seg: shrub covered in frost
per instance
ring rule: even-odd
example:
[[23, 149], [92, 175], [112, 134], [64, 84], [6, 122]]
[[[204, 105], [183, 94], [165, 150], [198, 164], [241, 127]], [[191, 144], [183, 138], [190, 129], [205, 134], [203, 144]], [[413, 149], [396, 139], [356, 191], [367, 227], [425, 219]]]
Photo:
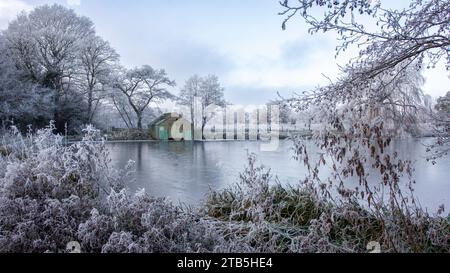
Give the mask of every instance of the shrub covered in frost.
[[242, 232], [245, 243], [254, 247], [256, 251], [273, 252], [366, 252], [367, 245], [371, 242], [380, 242], [383, 252], [450, 252], [450, 220], [437, 216], [432, 216], [417, 207], [413, 210], [405, 211], [394, 210], [390, 207], [380, 202], [370, 207], [364, 206], [357, 199], [335, 200], [329, 195], [322, 195], [320, 188], [306, 181], [296, 187], [276, 185], [269, 187], [270, 173], [261, 168], [255, 166], [256, 157], [251, 155], [249, 159], [249, 166], [241, 176], [241, 183], [224, 191], [211, 193], [204, 208], [205, 214], [223, 221], [246, 223], [247, 232], [244, 228]]
[[78, 233], [85, 250], [92, 252], [142, 252], [149, 253], [200, 252], [213, 252], [218, 245], [223, 243], [222, 238], [214, 227], [214, 221], [209, 220], [189, 210], [186, 211], [172, 204], [164, 199], [152, 198], [143, 191], [131, 196], [125, 189], [118, 192], [112, 191], [108, 198], [103, 215], [94, 210], [91, 216], [85, 223], [81, 224]]
[[7, 152], [0, 157], [0, 251], [5, 252], [57, 252], [65, 249], [67, 243], [76, 240], [79, 225], [88, 219], [92, 210], [100, 205], [101, 196], [109, 192], [105, 189], [120, 184], [114, 171], [108, 167], [108, 158], [104, 145], [95, 143], [99, 140], [97, 131], [90, 127], [86, 129], [83, 141], [70, 146], [65, 145], [62, 136], [53, 134], [55, 127], [51, 123], [50, 126], [34, 134], [30, 132], [26, 137], [22, 137], [18, 131], [13, 129], [2, 145]]

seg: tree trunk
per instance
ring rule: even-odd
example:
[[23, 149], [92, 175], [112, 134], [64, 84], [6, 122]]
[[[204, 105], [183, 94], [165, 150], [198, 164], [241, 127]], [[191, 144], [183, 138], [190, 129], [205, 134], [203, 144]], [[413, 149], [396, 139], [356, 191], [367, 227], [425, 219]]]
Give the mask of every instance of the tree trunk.
[[202, 130], [201, 128], [202, 138], [204, 140], [206, 140], [206, 138], [204, 134], [205, 126], [206, 128], [207, 118], [203, 117], [202, 120]]
[[191, 108], [190, 106], [191, 114], [191, 135], [193, 140], [195, 140], [195, 131], [194, 124], [195, 126], [194, 113], [194, 108], [192, 102], [191, 104]]
[[91, 124], [92, 122], [93, 112], [92, 114], [93, 110], [93, 94], [92, 90], [89, 90], [88, 99], [88, 123]]
[[142, 126], [142, 113], [137, 113], [137, 129], [141, 130], [143, 129]]

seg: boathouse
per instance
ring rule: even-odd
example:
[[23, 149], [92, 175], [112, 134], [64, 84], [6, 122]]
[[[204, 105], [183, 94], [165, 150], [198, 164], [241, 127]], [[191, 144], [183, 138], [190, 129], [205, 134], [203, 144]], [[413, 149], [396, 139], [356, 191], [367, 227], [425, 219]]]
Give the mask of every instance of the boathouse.
[[166, 113], [158, 118], [149, 125], [151, 137], [155, 140], [161, 140], [166, 141], [170, 140], [179, 141], [192, 141], [192, 134], [191, 123], [185, 119], [180, 115], [176, 113]]

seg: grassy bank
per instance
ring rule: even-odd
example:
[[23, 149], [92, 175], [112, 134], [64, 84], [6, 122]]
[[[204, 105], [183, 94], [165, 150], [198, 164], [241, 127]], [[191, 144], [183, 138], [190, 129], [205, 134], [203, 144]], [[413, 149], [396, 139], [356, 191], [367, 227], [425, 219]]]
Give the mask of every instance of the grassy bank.
[[321, 195], [316, 187], [307, 183], [293, 187], [278, 185], [270, 186], [270, 172], [256, 166], [255, 156], [250, 156], [249, 166], [241, 176], [241, 181], [235, 186], [223, 191], [211, 193], [203, 209], [206, 215], [218, 220], [230, 223], [239, 223], [248, 228], [248, 232], [242, 231], [242, 238], [247, 238], [247, 243], [255, 247], [258, 251], [285, 252], [368, 252], [367, 247], [370, 242], [378, 242], [384, 252], [445, 253], [450, 252], [450, 218], [431, 216], [422, 210], [410, 211], [395, 211], [385, 204], [375, 204], [370, 208], [363, 206], [355, 199], [345, 201], [341, 200], [337, 201]]

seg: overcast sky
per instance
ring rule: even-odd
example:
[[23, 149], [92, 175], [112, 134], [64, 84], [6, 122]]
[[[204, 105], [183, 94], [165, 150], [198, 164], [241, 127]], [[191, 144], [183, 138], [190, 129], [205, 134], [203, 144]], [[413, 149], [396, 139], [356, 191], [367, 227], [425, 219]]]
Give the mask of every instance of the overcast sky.
[[[310, 36], [300, 18], [290, 23], [286, 31], [281, 30], [282, 17], [276, 14], [281, 10], [277, 0], [78, 0], [0, 0], [0, 29], [5, 29], [10, 21], [22, 10], [29, 10], [38, 5], [57, 3], [73, 8], [77, 13], [89, 17], [95, 23], [98, 34], [111, 43], [121, 56], [122, 63], [129, 68], [148, 64], [156, 68], [164, 68], [172, 78], [176, 80], [178, 85], [173, 91], [177, 93], [188, 77], [196, 73], [202, 75], [217, 74], [226, 89], [226, 99], [235, 104], [262, 104], [277, 97], [277, 91], [286, 96], [294, 92], [312, 88], [328, 82], [322, 74], [334, 78], [338, 73], [338, 63], [342, 64], [348, 60], [349, 55], [334, 59], [334, 49], [337, 43], [333, 34]], [[424, 90], [435, 97], [450, 91], [450, 80], [443, 64], [436, 69], [424, 72], [427, 80]], [[410, 1], [402, 0], [395, 5], [406, 5]]]

